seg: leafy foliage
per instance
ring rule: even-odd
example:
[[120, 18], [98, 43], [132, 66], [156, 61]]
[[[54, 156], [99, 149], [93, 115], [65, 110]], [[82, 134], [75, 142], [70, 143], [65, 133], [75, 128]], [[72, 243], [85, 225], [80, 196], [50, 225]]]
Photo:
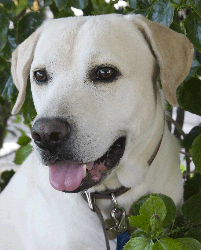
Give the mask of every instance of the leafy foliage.
[[201, 109], [200, 105], [201, 97], [201, 80], [197, 78], [193, 77], [186, 82], [183, 82], [177, 89], [178, 102], [181, 107], [186, 110], [191, 112], [192, 113], [196, 114], [201, 115]]
[[195, 173], [191, 178], [185, 181], [184, 188], [184, 199], [185, 201], [189, 199], [192, 196], [199, 193], [200, 191], [201, 193], [201, 175], [199, 173]]
[[201, 209], [200, 211], [201, 203], [201, 193], [199, 193], [193, 196], [185, 202], [185, 203], [182, 207], [182, 212], [186, 219], [194, 223], [195, 224], [201, 224]]
[[193, 162], [195, 163], [197, 171], [199, 171], [201, 174], [201, 149], [200, 151], [201, 147], [201, 135], [200, 135], [193, 141], [192, 148], [192, 154]]
[[[106, 2], [103, 0], [46, 0], [42, 1], [26, 0], [0, 0], [0, 108], [8, 99], [13, 107], [17, 96], [17, 90], [13, 83], [10, 68], [10, 61], [12, 53], [19, 43], [23, 42], [42, 22], [46, 18], [47, 7], [55, 18], [74, 16], [73, 7], [83, 11], [83, 15], [94, 15], [116, 13], [126, 14], [130, 13], [141, 14], [153, 21], [160, 22], [175, 31], [186, 35], [195, 47], [195, 57], [189, 74], [185, 80], [179, 87], [177, 91], [177, 96], [180, 107], [197, 115], [201, 115], [201, 82], [200, 78], [201, 72], [201, 2], [197, 0], [125, 0], [128, 6], [124, 8], [119, 8], [115, 7], [119, 0]], [[201, 128], [200, 125], [195, 127], [181, 140], [181, 144], [186, 150], [186, 157], [191, 162], [191, 156], [197, 171], [194, 175], [187, 171], [189, 175], [186, 179], [184, 197], [185, 202], [182, 208], [183, 216], [175, 219], [176, 215], [176, 208], [173, 201], [168, 197], [162, 194], [153, 194], [142, 197], [131, 207], [131, 213], [135, 215], [129, 218], [132, 227], [138, 228], [132, 234], [132, 238], [123, 249], [127, 250], [156, 249], [176, 250], [201, 249], [201, 224], [201, 215], [199, 209], [201, 201]], [[18, 141], [20, 148], [16, 151], [15, 164], [21, 164], [32, 150], [30, 144], [30, 138], [21, 130], [21, 136]], [[30, 88], [30, 82], [28, 85], [25, 102], [21, 110], [25, 123], [30, 127], [30, 123], [36, 115], [32, 99]], [[14, 173], [13, 171], [6, 171], [1, 176], [0, 186], [1, 190], [5, 187]], [[186, 9], [188, 13], [183, 21], [179, 20], [178, 15], [179, 11]], [[11, 112], [11, 107], [7, 107], [7, 112]], [[0, 121], [2, 125], [2, 116]]]
[[184, 26], [186, 30], [186, 34], [189, 39], [194, 45], [197, 50], [201, 52], [201, 46], [200, 42], [201, 36], [201, 21], [200, 17], [196, 12], [192, 12], [186, 19], [184, 22]]
[[[135, 216], [129, 217], [129, 221], [132, 227], [136, 228], [132, 234], [133, 238], [124, 246], [124, 250], [136, 249], [149, 250], [183, 250], [201, 249], [200, 232], [201, 228], [200, 219], [201, 221], [200, 210], [200, 203], [195, 201], [200, 199], [200, 194], [193, 197], [185, 203], [182, 207], [182, 211], [185, 218], [190, 223], [185, 225], [187, 230], [190, 224], [192, 228], [194, 222], [197, 228], [189, 230], [184, 234], [183, 233], [183, 238], [174, 237], [174, 234], [184, 230], [183, 226], [178, 227], [175, 223], [176, 212], [176, 208], [173, 202], [170, 197], [160, 194], [152, 194], [141, 198], [135, 202], [132, 208], [134, 212], [137, 212]], [[172, 211], [175, 211], [174, 216]], [[169, 223], [165, 223], [166, 220]]]
[[174, 12], [174, 7], [171, 5], [170, 4], [169, 0], [161, 0], [159, 1], [155, 1], [153, 5], [151, 7], [149, 12], [147, 16], [150, 20], [158, 22], [169, 27], [173, 20]]
[[10, 180], [13, 176], [15, 173], [13, 170], [8, 170], [10, 171], [5, 171], [1, 174], [0, 179], [0, 192], [6, 187]]
[[20, 146], [20, 147], [16, 152], [15, 158], [14, 161], [15, 164], [22, 164], [23, 162], [32, 151], [32, 146], [29, 144], [31, 140], [31, 138], [27, 136], [23, 130], [20, 130], [21, 134], [22, 134], [20, 138], [18, 139], [17, 144], [21, 145]]

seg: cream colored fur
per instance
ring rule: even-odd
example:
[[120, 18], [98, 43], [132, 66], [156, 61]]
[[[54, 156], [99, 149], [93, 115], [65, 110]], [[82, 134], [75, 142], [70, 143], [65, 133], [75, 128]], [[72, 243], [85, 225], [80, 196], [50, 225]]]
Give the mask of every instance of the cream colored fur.
[[[31, 85], [33, 98], [38, 118], [59, 116], [76, 122], [78, 130], [77, 135], [74, 139], [75, 147], [78, 146], [81, 157], [87, 161], [96, 159], [103, 155], [116, 139], [123, 134], [127, 137], [126, 149], [119, 165], [103, 183], [88, 191], [114, 189], [123, 185], [132, 188], [117, 199], [120, 206], [124, 207], [128, 213], [130, 206], [139, 198], [148, 193], [162, 193], [171, 197], [177, 205], [181, 205], [183, 193], [183, 184], [179, 164], [179, 145], [164, 124], [164, 97], [156, 82], [159, 70], [162, 85], [165, 96], [171, 104], [176, 105], [176, 88], [184, 80], [188, 73], [192, 62], [193, 52], [193, 47], [187, 38], [157, 23], [149, 21], [140, 15], [129, 15], [125, 16], [113, 14], [99, 16], [66, 18], [47, 21], [15, 50], [12, 61], [12, 72], [14, 81], [19, 91], [19, 95], [12, 114], [18, 113], [24, 101], [27, 78], [30, 72]], [[54, 190], [49, 182], [48, 168], [40, 163], [40, 158], [35, 149], [17, 172], [7, 187], [0, 196], [0, 250], [105, 250], [105, 241], [99, 221], [96, 214], [92, 212], [80, 194], [67, 194]], [[121, 76], [117, 81], [105, 84], [91, 83], [87, 77], [87, 72], [92, 66], [101, 64], [113, 65], [119, 69]], [[44, 66], [50, 74], [52, 79], [50, 83], [40, 86], [35, 83], [33, 77], [33, 70]], [[105, 218], [109, 217], [111, 202], [105, 200], [97, 203]], [[151, 166], [147, 163], [157, 146], [163, 133], [163, 138], [160, 148]], [[110, 241], [111, 250], [117, 249], [115, 243]]]

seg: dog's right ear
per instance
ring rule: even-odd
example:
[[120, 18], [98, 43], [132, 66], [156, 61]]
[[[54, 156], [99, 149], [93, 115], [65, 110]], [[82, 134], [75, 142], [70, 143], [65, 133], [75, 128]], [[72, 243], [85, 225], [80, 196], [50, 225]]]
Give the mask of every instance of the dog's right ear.
[[132, 15], [134, 14], [125, 16], [125, 17], [131, 20], [142, 34], [150, 48], [158, 63], [160, 70], [160, 77], [163, 90], [167, 100], [171, 105], [176, 106], [178, 105], [176, 95], [176, 90], [179, 85], [184, 81], [188, 74], [190, 70], [193, 60], [194, 48], [192, 44], [187, 37], [174, 31], [159, 23], [151, 21], [144, 17], [140, 15]]
[[19, 91], [17, 99], [12, 111], [12, 114], [17, 114], [20, 110], [23, 104], [25, 99], [27, 82], [29, 74], [30, 68], [33, 58], [34, 51], [43, 26], [40, 27], [22, 43], [18, 46], [12, 54], [11, 71], [13, 78], [14, 83]]

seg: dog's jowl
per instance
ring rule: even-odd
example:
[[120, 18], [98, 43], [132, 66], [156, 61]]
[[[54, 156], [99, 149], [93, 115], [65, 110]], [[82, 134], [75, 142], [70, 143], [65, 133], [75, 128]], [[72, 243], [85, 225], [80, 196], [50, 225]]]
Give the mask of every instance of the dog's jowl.
[[[14, 82], [19, 91], [13, 114], [19, 113], [25, 98], [27, 80], [30, 75], [32, 94], [37, 115], [33, 122], [32, 137], [33, 152], [22, 165], [0, 197], [0, 250], [102, 250], [106, 248], [103, 230], [97, 215], [89, 207], [82, 194], [86, 191], [90, 193], [114, 190], [124, 187], [124, 192], [116, 196], [118, 204], [125, 209], [128, 215], [131, 206], [138, 198], [149, 193], [162, 193], [170, 196], [178, 207], [182, 204], [183, 184], [179, 164], [179, 145], [168, 129], [165, 116], [165, 97], [172, 106], [177, 105], [176, 89], [188, 74], [192, 61], [194, 49], [188, 39], [160, 24], [150, 21], [139, 15], [122, 15], [113, 14], [98, 16], [61, 18], [56, 20], [48, 20], [40, 27], [14, 51], [12, 59], [12, 71]], [[110, 217], [112, 206], [111, 199], [97, 199], [96, 203], [105, 219]], [[117, 249], [113, 240], [109, 242], [111, 250]], [[162, 91], [157, 82], [159, 74], [162, 86]]]

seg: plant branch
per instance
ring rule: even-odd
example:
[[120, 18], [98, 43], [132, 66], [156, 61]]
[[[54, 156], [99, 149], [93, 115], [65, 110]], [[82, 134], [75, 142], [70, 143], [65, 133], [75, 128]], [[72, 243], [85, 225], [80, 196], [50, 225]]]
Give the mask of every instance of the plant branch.
[[192, 174], [199, 173], [197, 172], [199, 171], [195, 170], [190, 172], [185, 171], [183, 174], [183, 178], [186, 178]]
[[186, 159], [186, 172], [188, 175], [186, 177], [187, 180], [190, 180], [190, 172], [191, 174], [190, 169], [190, 165], [191, 161], [189, 157], [186, 155], [189, 154], [188, 148], [187, 150], [185, 147]]
[[171, 117], [168, 117], [168, 118], [175, 126], [180, 134], [184, 137], [186, 136], [186, 135], [179, 124]]
[[0, 160], [1, 159], [10, 155], [16, 152], [18, 150], [14, 150], [4, 155], [0, 156]]
[[[177, 111], [176, 123], [180, 126], [181, 130], [182, 130], [183, 125], [184, 121], [184, 117], [185, 113], [183, 109], [179, 107], [178, 106]], [[181, 136], [181, 134], [179, 130], [178, 130], [176, 126], [175, 125], [174, 133], [175, 137], [180, 140]]]
[[191, 157], [191, 154], [186, 152], [180, 151], [181, 154], [183, 154], [188, 157]]

